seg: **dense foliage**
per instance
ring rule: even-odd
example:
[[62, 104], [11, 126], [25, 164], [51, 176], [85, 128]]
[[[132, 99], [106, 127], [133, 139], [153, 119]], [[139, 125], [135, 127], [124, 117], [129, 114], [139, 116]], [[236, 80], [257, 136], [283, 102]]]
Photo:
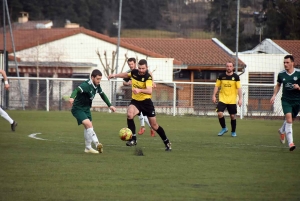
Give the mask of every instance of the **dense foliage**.
[[[16, 21], [21, 11], [28, 12], [31, 20], [52, 20], [54, 24], [54, 27], [63, 27], [67, 19], [71, 22], [77, 23], [86, 28], [102, 33], [107, 33], [111, 35], [115, 34], [119, 16], [119, 0], [52, 0], [10, 0], [8, 3], [10, 13], [12, 21]], [[124, 0], [122, 6], [122, 24], [124, 28], [155, 29], [157, 25], [162, 19], [161, 11], [166, 9], [167, 1], [155, 0]]]
[[[236, 22], [237, 0], [215, 0], [211, 3], [203, 3], [205, 2], [194, 3], [190, 0], [122, 0], [122, 29], [146, 29], [172, 31], [178, 33], [180, 37], [189, 37], [190, 30], [195, 29], [200, 30], [204, 30], [215, 33], [220, 40], [231, 49], [235, 52]], [[119, 0], [23, 0], [8, 0], [9, 13], [12, 21], [16, 21], [21, 11], [29, 12], [30, 20], [52, 20], [55, 27], [63, 27], [66, 21], [77, 23], [86, 28], [112, 36], [116, 36], [119, 16]], [[278, 39], [300, 39], [300, 1], [296, 0], [240, 0], [239, 51], [246, 50], [254, 47], [259, 42], [265, 38]], [[252, 23], [253, 29], [252, 33], [247, 32], [244, 28], [248, 22]], [[259, 14], [257, 16], [253, 15], [254, 11]], [[0, 10], [2, 16], [3, 9]], [[257, 30], [261, 30], [258, 35]]]

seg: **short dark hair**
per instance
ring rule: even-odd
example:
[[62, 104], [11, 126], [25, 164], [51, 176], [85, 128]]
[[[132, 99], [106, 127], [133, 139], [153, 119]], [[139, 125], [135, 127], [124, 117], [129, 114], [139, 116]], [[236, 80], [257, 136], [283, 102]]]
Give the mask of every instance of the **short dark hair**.
[[287, 55], [283, 58], [286, 59], [290, 59], [293, 63], [294, 61], [294, 57], [291, 55]]
[[141, 65], [146, 65], [147, 68], [147, 60], [143, 59], [141, 59], [138, 64]]
[[231, 63], [233, 66], [234, 68], [234, 63], [230, 61], [229, 61], [225, 63], [227, 64], [226, 65], [229, 63]]
[[136, 63], [136, 59], [132, 57], [128, 59], [127, 62], [128, 64], [128, 62], [132, 62], [132, 60], [135, 64]]
[[102, 74], [100, 70], [96, 69], [92, 71], [91, 76], [91, 77], [102, 76]]

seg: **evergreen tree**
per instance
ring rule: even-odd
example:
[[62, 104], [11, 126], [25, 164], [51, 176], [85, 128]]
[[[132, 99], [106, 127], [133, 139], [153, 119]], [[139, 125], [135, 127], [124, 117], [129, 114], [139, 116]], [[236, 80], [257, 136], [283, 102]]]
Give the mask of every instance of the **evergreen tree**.
[[263, 4], [264, 6], [264, 10], [266, 11], [267, 19], [266, 25], [265, 32], [264, 36], [269, 38], [276, 39], [300, 39], [300, 1], [290, 0], [265, 0]]
[[107, 5], [107, 4], [109, 0], [104, 0], [100, 1], [94, 0], [87, 0], [87, 4], [89, 8], [90, 13], [89, 22], [90, 28], [95, 31], [100, 33], [104, 33], [105, 27], [104, 29], [105, 21], [105, 20], [103, 16], [105, 5]]

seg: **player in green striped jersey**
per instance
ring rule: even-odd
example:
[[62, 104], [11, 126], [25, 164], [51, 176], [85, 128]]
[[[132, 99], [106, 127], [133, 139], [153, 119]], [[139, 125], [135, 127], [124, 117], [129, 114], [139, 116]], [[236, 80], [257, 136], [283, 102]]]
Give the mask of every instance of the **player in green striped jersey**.
[[[103, 145], [99, 141], [95, 132], [93, 128], [92, 122], [92, 118], [91, 114], [90, 109], [92, 105], [92, 102], [96, 94], [98, 93], [102, 99], [107, 105], [111, 111], [115, 112], [116, 108], [112, 106], [106, 95], [102, 90], [100, 86], [100, 82], [102, 78], [102, 73], [97, 69], [92, 71], [90, 79], [87, 80], [78, 86], [72, 93], [70, 97], [69, 102], [73, 105], [71, 111], [73, 115], [77, 120], [78, 125], [83, 124], [84, 128], [85, 148], [86, 153], [103, 153]], [[98, 151], [94, 150], [91, 145], [92, 141], [96, 147]]]
[[296, 147], [293, 141], [293, 133], [292, 124], [294, 120], [297, 116], [300, 109], [300, 71], [294, 68], [294, 58], [291, 54], [284, 57], [284, 66], [285, 70], [279, 72], [277, 80], [277, 85], [275, 86], [273, 95], [270, 101], [273, 105], [276, 96], [280, 89], [281, 85], [283, 86], [282, 91], [282, 95], [281, 102], [283, 111], [285, 116], [285, 120], [283, 124], [279, 130], [279, 134], [281, 143], [285, 143], [285, 137], [287, 139], [290, 151], [293, 151]]

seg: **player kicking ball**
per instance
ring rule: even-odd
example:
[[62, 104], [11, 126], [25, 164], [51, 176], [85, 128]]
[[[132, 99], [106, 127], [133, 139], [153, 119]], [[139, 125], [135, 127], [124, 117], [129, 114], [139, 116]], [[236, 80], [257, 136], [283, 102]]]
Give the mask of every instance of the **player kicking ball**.
[[147, 60], [143, 59], [138, 62], [138, 69], [134, 69], [130, 72], [126, 73], [113, 74], [109, 75], [108, 79], [115, 78], [131, 78], [132, 84], [131, 83], [132, 89], [132, 99], [127, 109], [127, 123], [128, 127], [132, 132], [133, 135], [131, 140], [126, 143], [127, 146], [135, 146], [137, 143], [136, 128], [133, 118], [141, 112], [146, 116], [147, 116], [151, 126], [151, 128], [155, 130], [161, 138], [165, 146], [165, 151], [171, 151], [171, 144], [167, 137], [163, 128], [159, 126], [156, 120], [155, 108], [151, 99], [152, 95], [152, 77], [148, 71]]
[[[92, 105], [92, 102], [96, 94], [98, 93], [102, 99], [107, 105], [111, 111], [116, 112], [116, 107], [112, 106], [106, 95], [102, 90], [100, 86], [100, 82], [102, 78], [102, 73], [97, 69], [92, 71], [90, 79], [87, 80], [81, 84], [73, 91], [69, 99], [72, 106], [72, 110], [71, 111], [73, 115], [77, 120], [78, 125], [83, 124], [84, 128], [85, 148], [84, 153], [90, 153], [97, 154], [103, 152], [103, 145], [99, 141], [95, 132], [93, 128], [92, 122], [92, 118], [91, 114], [90, 109]], [[93, 142], [97, 150], [92, 148], [92, 142]]]

